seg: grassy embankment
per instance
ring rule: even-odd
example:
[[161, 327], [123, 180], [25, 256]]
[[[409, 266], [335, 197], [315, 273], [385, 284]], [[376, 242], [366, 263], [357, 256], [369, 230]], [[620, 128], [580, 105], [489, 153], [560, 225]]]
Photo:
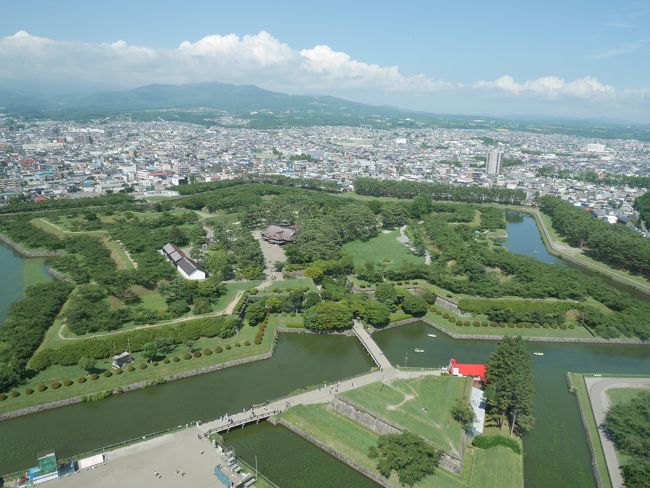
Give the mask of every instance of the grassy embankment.
[[602, 488], [612, 488], [611, 482], [602, 446], [599, 438], [598, 427], [596, 423], [584, 378], [586, 375], [578, 373], [568, 373], [569, 384], [572, 390], [576, 395], [585, 427], [592, 454], [595, 465], [602, 483]]
[[[549, 252], [555, 254], [595, 272], [606, 275], [615, 280], [636, 288], [646, 293], [650, 294], [650, 281], [641, 276], [630, 273], [623, 270], [612, 267], [602, 262], [585, 255], [582, 249], [570, 246], [557, 232], [553, 227], [551, 217], [536, 209], [521, 209], [524, 211], [541, 220], [548, 231], [556, 246], [552, 246], [544, 232], [540, 229], [540, 234]], [[539, 221], [536, 220], [538, 227], [540, 226]]]
[[[82, 395], [90, 395], [141, 381], [149, 381], [153, 383], [166, 376], [183, 372], [195, 370], [239, 359], [266, 353], [271, 350], [276, 326], [268, 324], [262, 343], [257, 346], [254, 342], [258, 327], [243, 326], [237, 335], [226, 339], [214, 338], [202, 338], [192, 344], [193, 351], [201, 351], [201, 357], [183, 358], [184, 354], [190, 350], [186, 344], [179, 345], [168, 355], [169, 363], [160, 360], [156, 366], [150, 362], [144, 370], [139, 365], [147, 363], [141, 353], [133, 353], [135, 370], [129, 372], [127, 367], [119, 375], [110, 367], [111, 359], [97, 360], [96, 368], [97, 380], [90, 379], [89, 373], [76, 366], [52, 366], [34, 376], [28, 383], [15, 390], [21, 394], [16, 398], [8, 398], [0, 403], [0, 413]], [[53, 388], [52, 382], [62, 383], [67, 379], [73, 381], [72, 385]], [[102, 376], [105, 369], [113, 372], [111, 377]], [[47, 390], [38, 392], [39, 385], [48, 386]], [[80, 377], [86, 378], [85, 383], [77, 383]], [[28, 387], [35, 391], [27, 395]], [[223, 350], [219, 353], [215, 351], [218, 346]], [[207, 354], [203, 351], [209, 348], [211, 352]], [[178, 357], [180, 361], [173, 361], [174, 356]], [[251, 345], [244, 345], [247, 340]]]
[[109, 237], [108, 232], [104, 230], [90, 231], [82, 231], [76, 232], [68, 231], [58, 225], [54, 224], [43, 218], [36, 218], [30, 221], [32, 225], [60, 238], [64, 238], [69, 235], [87, 235], [98, 239], [111, 253], [111, 257], [115, 263], [118, 269], [125, 270], [135, 269], [136, 263], [130, 258], [121, 244], [113, 240]]
[[[406, 400], [403, 394], [410, 390], [407, 382], [397, 382], [391, 391], [387, 385], [383, 390], [374, 389], [375, 396], [371, 394], [373, 385], [360, 389], [360, 393], [349, 392], [344, 395], [353, 395], [355, 401], [364, 402], [364, 407], [372, 407], [373, 412], [380, 414], [390, 412], [390, 420], [405, 428], [409, 428], [430, 441], [431, 433], [439, 440], [444, 437], [444, 431], [452, 428], [444, 424], [445, 418], [449, 416], [448, 403], [463, 395], [464, 381], [460, 381], [449, 390], [451, 383], [435, 385], [435, 380], [442, 380], [441, 376], [426, 382], [416, 382], [411, 394], [418, 393], [412, 399]], [[375, 460], [368, 457], [368, 448], [376, 445], [379, 436], [357, 423], [335, 412], [328, 405], [296, 406], [282, 414], [283, 418], [370, 472], [380, 476]], [[461, 475], [456, 475], [439, 468], [435, 473], [416, 484], [416, 488], [492, 488], [496, 486], [507, 488], [520, 488], [523, 484], [522, 458], [511, 450], [503, 447], [497, 447], [487, 450], [479, 449], [468, 446], [465, 451]], [[396, 392], [402, 398], [395, 410], [386, 410], [393, 403]], [[387, 481], [395, 486], [402, 487], [394, 471]], [[454, 435], [460, 433], [460, 427], [455, 424]], [[428, 409], [424, 413], [421, 408]]]
[[[69, 328], [65, 327], [65, 321], [63, 317], [67, 304], [74, 299], [74, 292], [63, 307], [62, 311], [46, 333], [44, 340], [39, 349], [48, 347], [57, 348], [71, 340], [86, 340], [101, 336], [113, 335], [140, 328], [148, 328], [161, 326], [173, 323], [188, 321], [198, 318], [218, 314], [225, 310], [240, 290], [244, 290], [252, 288], [259, 284], [259, 281], [226, 283], [226, 293], [219, 298], [213, 306], [213, 310], [210, 314], [202, 315], [191, 315], [191, 312], [179, 318], [161, 321], [154, 324], [145, 324], [139, 325], [131, 323], [126, 324], [118, 330], [109, 332], [102, 332], [80, 336], [73, 333]], [[158, 291], [135, 286], [135, 291], [141, 298], [144, 306], [153, 310], [164, 311], [167, 306], [162, 296]]]

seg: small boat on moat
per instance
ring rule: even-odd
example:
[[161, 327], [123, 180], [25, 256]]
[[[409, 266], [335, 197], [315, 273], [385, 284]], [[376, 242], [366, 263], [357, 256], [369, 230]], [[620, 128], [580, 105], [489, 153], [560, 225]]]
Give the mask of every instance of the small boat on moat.
[[423, 350], [425, 349], [415, 348], [415, 352], [417, 353], [421, 353], [425, 351]]

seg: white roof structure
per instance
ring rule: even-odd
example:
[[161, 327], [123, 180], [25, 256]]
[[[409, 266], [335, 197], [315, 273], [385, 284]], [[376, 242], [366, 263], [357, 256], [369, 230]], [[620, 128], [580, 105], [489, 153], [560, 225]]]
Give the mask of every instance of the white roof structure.
[[472, 387], [470, 402], [475, 414], [475, 420], [472, 426], [473, 433], [476, 435], [478, 434], [482, 434], [484, 426], [485, 416], [486, 402], [483, 390], [475, 387]]
[[99, 454], [81, 459], [77, 462], [79, 470], [88, 469], [100, 464], [104, 463], [105, 459], [103, 454]]

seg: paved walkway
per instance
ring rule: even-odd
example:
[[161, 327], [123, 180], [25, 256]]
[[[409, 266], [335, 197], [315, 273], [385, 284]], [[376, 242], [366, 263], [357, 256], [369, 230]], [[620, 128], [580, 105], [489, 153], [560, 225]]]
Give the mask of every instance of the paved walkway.
[[600, 426], [604, 421], [611, 404], [607, 391], [612, 388], [650, 388], [650, 378], [613, 378], [585, 377], [585, 381], [589, 395], [591, 407], [598, 427], [599, 435], [605, 456], [608, 469], [613, 488], [621, 488], [624, 486], [619, 464], [613, 442], [608, 439], [604, 431]]

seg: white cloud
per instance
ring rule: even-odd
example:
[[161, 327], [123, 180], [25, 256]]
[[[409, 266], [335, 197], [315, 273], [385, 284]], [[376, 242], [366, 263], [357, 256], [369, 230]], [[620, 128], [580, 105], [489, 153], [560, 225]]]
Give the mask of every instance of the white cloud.
[[286, 92], [328, 94], [377, 103], [390, 103], [424, 110], [453, 112], [461, 105], [467, 113], [476, 113], [492, 103], [486, 95], [493, 92], [505, 95], [499, 98], [499, 106], [514, 105], [522, 109], [553, 99], [567, 108], [569, 101], [606, 112], [609, 105], [640, 111], [649, 101], [648, 89], [619, 90], [588, 75], [571, 81], [557, 76], [548, 76], [526, 81], [517, 81], [511, 75], [464, 84], [436, 79], [422, 74], [407, 75], [396, 66], [383, 66], [362, 61], [326, 45], [318, 45], [300, 50], [290, 46], [264, 31], [250, 35], [209, 35], [193, 41], [187, 40], [172, 49], [158, 49], [132, 45], [124, 40], [106, 43], [87, 43], [53, 40], [21, 31], [0, 39], [0, 86], [56, 86], [66, 90], [84, 87], [90, 89], [127, 88], [154, 83], [183, 83], [216, 81], [239, 84], [254, 84], [268, 89]]
[[563, 96], [586, 99], [609, 97], [615, 96], [616, 91], [613, 86], [604, 84], [595, 78], [588, 76], [568, 82], [561, 78], [556, 76], [548, 76], [528, 81], [518, 82], [508, 75], [505, 75], [493, 81], [478, 81], [472, 86], [477, 89], [493, 89], [503, 91], [515, 95], [530, 94], [547, 98], [557, 98]]
[[591, 56], [592, 59], [607, 59], [621, 55], [630, 53], [638, 50], [646, 46], [650, 43], [650, 39], [639, 39], [632, 42], [626, 43], [614, 48], [609, 49], [596, 53]]
[[262, 30], [259, 34], [239, 36], [234, 34], [206, 36], [194, 42], [185, 40], [174, 50], [160, 50], [130, 45], [123, 40], [111, 43], [93, 44], [58, 41], [39, 37], [21, 31], [11, 36], [0, 38], [0, 81], [41, 75], [59, 82], [69, 78], [79, 82], [109, 82], [122, 86], [132, 86], [153, 83], [177, 83], [207, 81], [217, 81], [237, 83], [252, 83], [279, 89], [326, 90], [367, 89], [415, 93], [429, 93], [452, 86], [422, 75], [408, 76], [401, 73], [398, 67], [385, 67], [354, 60], [347, 53], [335, 51], [325, 44], [298, 51]]

